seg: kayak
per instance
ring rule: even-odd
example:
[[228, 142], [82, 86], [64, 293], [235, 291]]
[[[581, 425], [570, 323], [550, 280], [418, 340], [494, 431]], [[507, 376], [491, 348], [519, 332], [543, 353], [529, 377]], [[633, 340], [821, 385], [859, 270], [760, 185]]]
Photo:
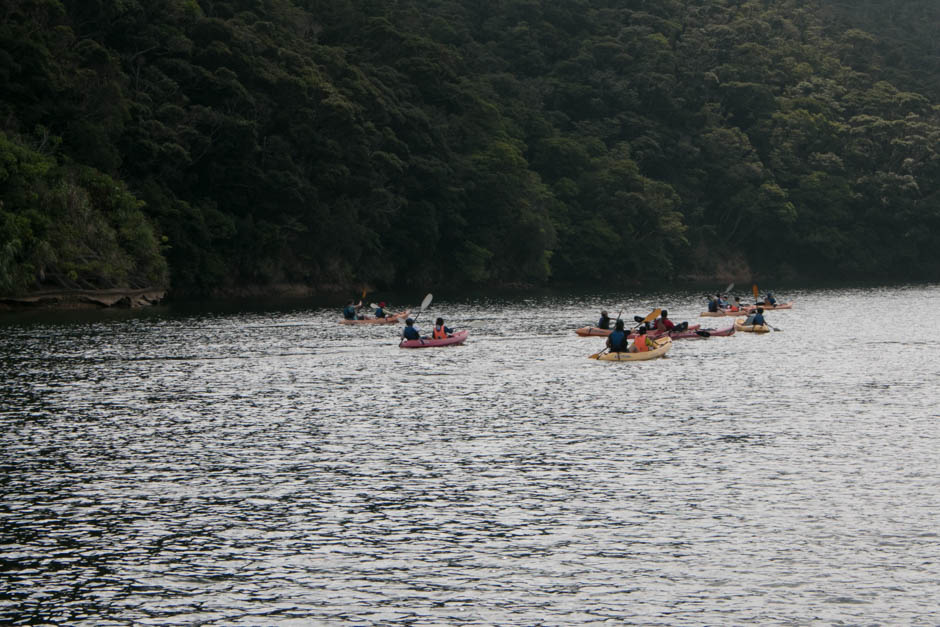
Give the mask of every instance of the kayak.
[[609, 336], [614, 329], [603, 329], [596, 327], [590, 326], [575, 329], [576, 334], [582, 337], [595, 336]]
[[406, 340], [399, 343], [400, 348], [416, 348], [435, 347], [461, 344], [468, 338], [468, 330], [455, 332], [452, 336], [445, 338], [437, 339]]
[[[575, 330], [576, 334], [582, 337], [597, 336], [609, 336], [613, 329], [601, 329], [597, 327], [583, 327]], [[660, 331], [651, 331], [647, 333], [651, 339], [661, 336], [664, 333]], [[688, 325], [688, 329], [693, 331], [701, 327], [699, 323]], [[633, 339], [634, 335], [632, 332], [628, 335], [629, 339]]]
[[771, 331], [770, 327], [765, 324], [759, 325], [745, 325], [746, 318], [739, 318], [735, 320], [734, 327], [736, 331], [756, 333], [767, 333]]
[[[676, 337], [677, 334], [687, 331], [694, 331], [699, 329], [701, 325], [697, 323], [695, 324], [691, 324], [679, 331], [668, 332], [670, 337]], [[647, 336], [651, 339], [655, 339], [664, 336], [667, 332], [664, 331], [652, 330], [647, 332]], [[636, 333], [631, 331], [628, 335], [628, 339], [635, 339]]]
[[391, 314], [383, 318], [376, 318], [372, 317], [363, 319], [350, 320], [344, 319], [340, 320], [340, 324], [354, 325], [373, 324], [395, 324], [407, 317], [410, 312], [411, 311], [407, 310], [396, 314]]
[[724, 337], [733, 335], [736, 328], [732, 325], [723, 329], [693, 329], [691, 328], [685, 331], [670, 334], [671, 339], [703, 339], [709, 337]]
[[606, 352], [600, 355], [596, 354], [588, 356], [591, 359], [610, 361], [644, 361], [659, 358], [664, 356], [672, 346], [672, 340], [668, 337], [664, 337], [653, 340], [656, 347], [645, 352], [629, 353], [631, 352]]
[[763, 304], [761, 305], [750, 305], [744, 309], [749, 312], [756, 309], [758, 306], [767, 311], [771, 310], [792, 309], [793, 305], [793, 301], [790, 301], [786, 303], [779, 303], [775, 306]]

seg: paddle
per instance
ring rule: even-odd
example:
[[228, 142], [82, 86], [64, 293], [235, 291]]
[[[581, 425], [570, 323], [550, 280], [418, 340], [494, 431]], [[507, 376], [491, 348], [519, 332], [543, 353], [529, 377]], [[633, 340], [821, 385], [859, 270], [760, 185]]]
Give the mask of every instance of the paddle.
[[[655, 309], [649, 314], [644, 318], [637, 320], [638, 316], [633, 317], [638, 323], [633, 329], [639, 328], [640, 324], [644, 324], [654, 319], [660, 315], [662, 309]], [[597, 359], [603, 354], [609, 350], [606, 346], [601, 351], [597, 353], [590, 356], [591, 359]]]
[[423, 300], [421, 304], [420, 311], [414, 316], [413, 320], [416, 321], [419, 315], [425, 311], [431, 303], [432, 299], [432, 294], [428, 293]]

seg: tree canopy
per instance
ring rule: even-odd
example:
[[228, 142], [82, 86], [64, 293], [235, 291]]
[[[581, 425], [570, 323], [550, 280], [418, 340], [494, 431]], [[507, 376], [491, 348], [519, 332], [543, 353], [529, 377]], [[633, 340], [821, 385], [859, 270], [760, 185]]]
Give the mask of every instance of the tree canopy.
[[391, 0], [10, 0], [0, 7], [0, 292], [19, 293], [46, 287], [172, 286], [181, 293], [300, 282], [322, 290], [366, 284], [389, 287], [428, 286], [438, 282], [504, 285], [719, 276], [731, 267], [770, 277], [928, 276], [940, 269], [940, 80], [940, 55], [933, 30], [940, 8], [934, 0], [658, 0]]

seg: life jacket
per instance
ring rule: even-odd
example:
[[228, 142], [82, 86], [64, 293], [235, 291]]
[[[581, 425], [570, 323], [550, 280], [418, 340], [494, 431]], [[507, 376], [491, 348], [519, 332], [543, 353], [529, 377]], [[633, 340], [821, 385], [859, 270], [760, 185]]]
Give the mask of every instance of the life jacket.
[[444, 325], [439, 326], [435, 326], [432, 333], [432, 339], [443, 339], [447, 338], [447, 334]]
[[752, 324], [756, 326], [757, 325], [763, 325], [765, 324], [765, 320], [762, 314], [755, 314], [753, 317]]
[[346, 306], [343, 311], [344, 318], [348, 320], [352, 320], [356, 319], [356, 312], [354, 306]]
[[647, 345], [647, 337], [644, 333], [643, 335], [638, 335], [634, 340], [634, 345], [638, 352], [647, 352], [649, 349]]
[[708, 304], [708, 311], [711, 312], [717, 312], [718, 310], [718, 305], [717, 301], [711, 300], [710, 300]]
[[603, 316], [599, 319], [597, 327], [601, 329], [605, 329], [605, 330], [610, 328], [610, 318], [606, 316]]
[[405, 326], [403, 330], [403, 334], [406, 340], [416, 340], [420, 339], [420, 334], [417, 329], [412, 326]]

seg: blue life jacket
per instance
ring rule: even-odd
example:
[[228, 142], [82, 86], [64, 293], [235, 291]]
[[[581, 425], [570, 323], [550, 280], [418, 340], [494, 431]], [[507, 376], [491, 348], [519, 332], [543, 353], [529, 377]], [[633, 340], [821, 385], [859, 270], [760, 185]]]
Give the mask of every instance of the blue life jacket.
[[718, 305], [717, 301], [713, 300], [710, 300], [708, 304], [708, 311], [711, 312], [717, 312], [718, 310]]
[[356, 311], [354, 306], [348, 304], [343, 310], [343, 315], [345, 319], [350, 320], [356, 320]]
[[602, 316], [597, 323], [597, 327], [601, 329], [610, 329], [610, 318], [606, 316]]
[[627, 335], [624, 331], [616, 330], [610, 334], [609, 338], [611, 350], [614, 352], [623, 352], [627, 351], [628, 340]]
[[763, 315], [759, 313], [753, 315], [753, 318], [751, 324], [756, 325], [761, 325], [765, 324], [765, 320]]
[[375, 310], [374, 316], [378, 318], [384, 318], [387, 316], [386, 315], [383, 308], [380, 307]]
[[406, 340], [417, 340], [421, 339], [419, 331], [415, 327], [411, 326], [405, 326], [403, 330], [403, 335]]

